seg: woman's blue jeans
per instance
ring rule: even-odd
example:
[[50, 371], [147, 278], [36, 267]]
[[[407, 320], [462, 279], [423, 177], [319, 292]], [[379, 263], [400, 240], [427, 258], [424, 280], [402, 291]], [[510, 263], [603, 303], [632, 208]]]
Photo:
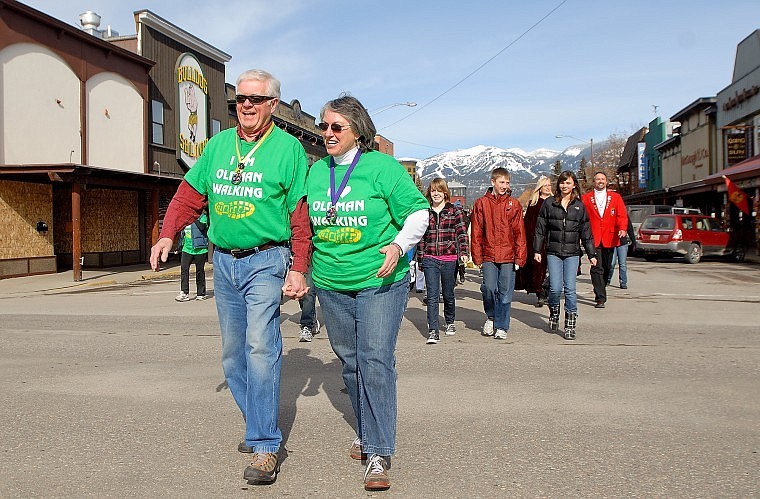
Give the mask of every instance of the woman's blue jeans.
[[457, 268], [457, 261], [446, 262], [432, 258], [423, 258], [421, 264], [425, 277], [427, 289], [427, 320], [429, 330], [439, 331], [439, 306], [438, 302], [439, 292], [442, 291], [444, 304], [444, 317], [446, 325], [454, 323], [455, 317], [455, 298], [454, 291]]
[[550, 287], [548, 299], [548, 303], [550, 307], [556, 307], [560, 305], [560, 297], [563, 291], [565, 296], [565, 312], [577, 312], [576, 280], [580, 256], [572, 256], [562, 257], [548, 253], [547, 258], [547, 268], [549, 275], [549, 281]]
[[483, 298], [484, 308], [486, 316], [494, 321], [494, 328], [508, 331], [510, 324], [511, 305], [515, 283], [515, 278], [514, 263], [510, 262], [506, 263], [501, 263], [483, 262], [482, 266], [483, 280], [481, 286], [481, 290]]
[[276, 247], [242, 258], [235, 258], [231, 255], [216, 251], [213, 256], [214, 268], [214, 292], [221, 330], [222, 348], [222, 364], [229, 389], [242, 413], [246, 426], [245, 441], [256, 453], [278, 452], [283, 437], [278, 425], [282, 350], [282, 340], [280, 328], [280, 312], [281, 290], [289, 265], [290, 249], [283, 247]]
[[398, 333], [407, 304], [409, 279], [407, 274], [402, 280], [388, 285], [356, 291], [335, 291], [317, 288], [317, 293], [331, 346], [343, 365], [342, 375], [357, 421], [357, 435], [361, 440], [364, 453], [391, 456], [395, 451], [397, 407], [395, 352]]

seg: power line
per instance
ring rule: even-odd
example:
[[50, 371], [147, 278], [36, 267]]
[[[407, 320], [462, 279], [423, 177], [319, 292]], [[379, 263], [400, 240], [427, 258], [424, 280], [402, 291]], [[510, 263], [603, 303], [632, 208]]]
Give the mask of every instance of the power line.
[[395, 125], [403, 121], [426, 108], [464, 82], [516, 43], [550, 16], [569, 0], [562, 0], [559, 4], [507, 45], [494, 55], [453, 85], [431, 100], [405, 116], [394, 122], [381, 128], [385, 129]]

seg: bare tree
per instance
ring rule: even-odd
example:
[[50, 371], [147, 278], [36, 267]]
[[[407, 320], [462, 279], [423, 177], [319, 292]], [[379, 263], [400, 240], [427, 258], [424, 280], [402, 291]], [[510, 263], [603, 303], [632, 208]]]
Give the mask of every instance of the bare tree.
[[[619, 177], [618, 176], [618, 167], [623, 150], [625, 146], [626, 138], [620, 135], [613, 133], [597, 147], [595, 142], [593, 165], [584, 166], [582, 160], [581, 167], [584, 171], [583, 176], [580, 170], [578, 176], [579, 182], [585, 192], [593, 187], [593, 178], [596, 173], [603, 172], [607, 176], [609, 189], [618, 190]], [[586, 178], [581, 180], [582, 176]]]

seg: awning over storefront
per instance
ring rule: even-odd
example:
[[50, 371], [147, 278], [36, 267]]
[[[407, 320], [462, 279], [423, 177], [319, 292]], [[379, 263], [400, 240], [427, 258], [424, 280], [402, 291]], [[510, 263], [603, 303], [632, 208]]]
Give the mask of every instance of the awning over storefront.
[[725, 175], [733, 180], [737, 180], [760, 176], [760, 155], [757, 155], [716, 173], [706, 177], [705, 181], [711, 183], [723, 183], [722, 177]]

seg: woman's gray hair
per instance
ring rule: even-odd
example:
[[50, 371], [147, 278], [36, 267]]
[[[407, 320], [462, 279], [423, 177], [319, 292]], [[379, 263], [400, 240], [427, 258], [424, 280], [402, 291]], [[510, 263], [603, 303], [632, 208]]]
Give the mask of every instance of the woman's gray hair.
[[280, 81], [271, 74], [263, 70], [255, 69], [244, 71], [237, 79], [236, 88], [239, 87], [242, 82], [250, 80], [265, 82], [267, 85], [267, 96], [276, 97], [279, 101], [280, 97]]
[[359, 147], [362, 152], [366, 152], [373, 149], [376, 132], [376, 128], [365, 107], [354, 97], [348, 94], [341, 94], [339, 97], [326, 103], [320, 112], [320, 118], [322, 121], [327, 110], [337, 113], [346, 118], [354, 132], [359, 135]]

